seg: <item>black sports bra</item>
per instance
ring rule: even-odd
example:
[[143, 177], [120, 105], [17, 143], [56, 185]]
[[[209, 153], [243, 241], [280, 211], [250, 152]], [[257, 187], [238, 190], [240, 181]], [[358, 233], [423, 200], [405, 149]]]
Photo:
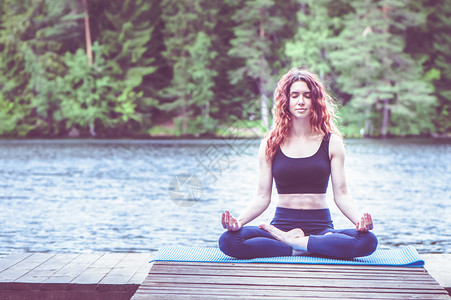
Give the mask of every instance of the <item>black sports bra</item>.
[[272, 163], [272, 171], [276, 186], [279, 194], [301, 194], [305, 193], [320, 194], [326, 193], [331, 170], [329, 155], [329, 148], [330, 132], [324, 138], [317, 152], [313, 156], [302, 158], [291, 158], [286, 156], [279, 148], [274, 156]]

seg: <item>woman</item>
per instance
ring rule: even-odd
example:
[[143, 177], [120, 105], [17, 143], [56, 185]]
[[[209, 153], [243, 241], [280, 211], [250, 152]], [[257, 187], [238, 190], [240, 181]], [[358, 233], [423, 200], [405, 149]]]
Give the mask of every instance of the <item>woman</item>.
[[[222, 225], [227, 231], [222, 234], [219, 240], [219, 246], [222, 252], [236, 258], [246, 258], [299, 255], [311, 254], [339, 258], [349, 258], [369, 255], [375, 251], [378, 239], [369, 230], [374, 229], [370, 213], [360, 214], [347, 190], [344, 167], [345, 151], [341, 136], [334, 123], [334, 114], [332, 99], [327, 93], [324, 86], [315, 75], [304, 69], [292, 69], [280, 79], [275, 94], [276, 105], [274, 113], [275, 128], [261, 142], [259, 152], [259, 174], [257, 195], [237, 219], [226, 210], [222, 215]], [[335, 230], [333, 226], [326, 200], [326, 191], [330, 175], [334, 200], [341, 212], [355, 225], [355, 229]], [[270, 204], [273, 178], [279, 195], [277, 207], [271, 225], [249, 226], [244, 225], [261, 215]]]

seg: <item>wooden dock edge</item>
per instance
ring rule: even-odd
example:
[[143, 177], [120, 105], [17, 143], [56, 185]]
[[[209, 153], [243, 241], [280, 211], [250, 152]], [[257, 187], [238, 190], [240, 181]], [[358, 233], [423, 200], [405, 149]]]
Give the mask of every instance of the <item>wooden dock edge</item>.
[[57, 284], [41, 286], [37, 284], [22, 284], [5, 287], [0, 285], [0, 299], [5, 300], [27, 299], [40, 300], [57, 300], [61, 299], [70, 300], [78, 300], [82, 299], [87, 300], [97, 300], [101, 299], [110, 300], [123, 300], [130, 299], [136, 292], [140, 285], [93, 285], [85, 284], [81, 285], [75, 284]]
[[91, 253], [87, 254], [65, 253], [15, 253], [7, 256], [0, 260], [0, 299], [5, 300], [27, 299], [40, 300], [55, 300], [59, 299], [74, 300], [82, 299], [87, 300], [95, 299], [116, 300], [125, 300], [131, 298], [147, 276], [151, 267], [149, 262], [153, 255], [152, 253]]
[[425, 268], [432, 277], [451, 295], [451, 254], [419, 254], [425, 262]]

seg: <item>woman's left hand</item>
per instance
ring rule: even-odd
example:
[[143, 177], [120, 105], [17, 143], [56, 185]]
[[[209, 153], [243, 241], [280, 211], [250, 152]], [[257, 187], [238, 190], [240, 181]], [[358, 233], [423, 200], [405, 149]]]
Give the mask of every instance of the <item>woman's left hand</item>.
[[373, 223], [371, 215], [368, 213], [364, 213], [364, 215], [356, 225], [356, 229], [357, 231], [366, 232], [373, 229]]

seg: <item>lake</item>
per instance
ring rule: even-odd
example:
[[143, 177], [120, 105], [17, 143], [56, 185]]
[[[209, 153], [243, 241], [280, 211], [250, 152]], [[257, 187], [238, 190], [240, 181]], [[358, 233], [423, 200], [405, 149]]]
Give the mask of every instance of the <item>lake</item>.
[[[259, 144], [257, 140], [0, 140], [0, 256], [18, 252], [149, 252], [158, 250], [162, 245], [181, 246], [216, 246], [218, 237], [223, 231], [220, 221], [221, 212], [227, 209], [237, 216], [256, 192], [258, 163], [256, 156]], [[374, 233], [379, 237], [379, 248], [394, 248], [404, 245], [414, 245], [420, 253], [451, 253], [451, 200], [450, 185], [451, 139], [358, 139], [345, 141], [347, 151], [346, 170], [349, 192], [363, 210], [371, 212], [375, 223]], [[335, 207], [329, 184], [328, 198], [336, 228], [351, 228], [352, 224]], [[273, 202], [266, 212], [251, 224], [257, 225], [271, 220], [276, 205], [277, 195], [273, 187]]]

